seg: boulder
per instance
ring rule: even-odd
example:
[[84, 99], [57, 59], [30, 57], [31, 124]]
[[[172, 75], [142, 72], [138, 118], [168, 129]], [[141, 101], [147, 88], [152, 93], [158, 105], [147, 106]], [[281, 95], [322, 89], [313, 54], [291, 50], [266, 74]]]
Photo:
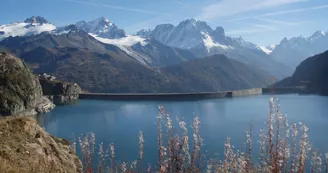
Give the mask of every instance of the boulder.
[[9, 54], [4, 52], [0, 52], [0, 116], [15, 115], [31, 115], [39, 113], [43, 113], [51, 110], [54, 106], [51, 101], [44, 97], [43, 96], [42, 90], [38, 79], [19, 58], [17, 58]]
[[82, 172], [82, 165], [73, 148], [67, 140], [57, 138], [47, 133], [37, 124], [35, 120], [29, 117], [15, 117], [12, 116], [0, 118], [0, 172], [23, 173], [49, 172], [72, 173]]

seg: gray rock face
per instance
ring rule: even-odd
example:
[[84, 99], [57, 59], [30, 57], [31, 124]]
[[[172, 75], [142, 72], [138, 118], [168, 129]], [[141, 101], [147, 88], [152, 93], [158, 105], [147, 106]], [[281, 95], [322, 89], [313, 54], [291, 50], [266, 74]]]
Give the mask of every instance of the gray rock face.
[[69, 103], [73, 102], [78, 99], [79, 95], [80, 91], [81, 93], [81, 88], [76, 84], [65, 82], [60, 81], [56, 80], [50, 80], [46, 78], [43, 76], [39, 76], [39, 80], [42, 87], [43, 93], [45, 96], [51, 100], [57, 105], [69, 104]]
[[47, 112], [55, 106], [51, 102], [42, 96], [43, 95], [41, 87], [37, 77], [33, 75], [24, 63], [19, 59], [9, 54], [5, 53], [0, 53], [0, 116], [13, 115], [29, 115], [33, 114]]
[[31, 16], [33, 17], [28, 18], [23, 22], [28, 23], [41, 23], [39, 24], [49, 23], [45, 18], [38, 16]]

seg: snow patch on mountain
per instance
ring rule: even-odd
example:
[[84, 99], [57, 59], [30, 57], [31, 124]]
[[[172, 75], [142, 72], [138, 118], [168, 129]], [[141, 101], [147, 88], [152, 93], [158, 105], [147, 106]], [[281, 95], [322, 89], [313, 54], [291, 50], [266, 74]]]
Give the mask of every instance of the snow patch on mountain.
[[91, 33], [88, 34], [95, 38], [99, 41], [103, 42], [103, 43], [116, 45], [123, 46], [131, 46], [135, 44], [140, 42], [143, 46], [147, 44], [146, 39], [141, 37], [132, 35], [128, 35], [125, 37], [114, 39], [103, 38]]
[[276, 46], [271, 44], [269, 45], [263, 46], [259, 46], [260, 49], [264, 52], [269, 55], [271, 54], [275, 47]]
[[147, 43], [146, 39], [138, 36], [128, 35], [125, 37], [114, 39], [103, 38], [91, 33], [88, 34], [93, 37], [99, 41], [106, 44], [110, 44], [114, 45], [118, 47], [129, 55], [135, 58], [140, 62], [145, 65], [151, 62], [151, 58], [150, 60], [148, 57], [141, 55], [130, 47], [138, 43], [139, 43], [143, 46], [146, 46], [147, 44]]
[[54, 30], [51, 32], [55, 35], [60, 35], [67, 34], [73, 31], [77, 31], [78, 30], [76, 26], [71, 24], [72, 25], [68, 25], [63, 27], [58, 27]]
[[5, 25], [0, 25], [0, 32], [2, 33], [0, 36], [0, 40], [10, 36], [14, 37], [17, 36], [27, 36], [39, 34], [43, 32], [48, 32], [53, 30], [57, 27], [53, 25], [48, 23], [42, 23], [44, 24], [36, 23], [30, 23], [20, 22], [16, 22], [11, 24]]
[[206, 47], [207, 47], [207, 48], [209, 52], [209, 49], [214, 47], [218, 47], [228, 50], [226, 49], [231, 49], [231, 47], [229, 46], [223, 45], [213, 41], [213, 39], [206, 33], [202, 32], [202, 34], [204, 37], [203, 42]]

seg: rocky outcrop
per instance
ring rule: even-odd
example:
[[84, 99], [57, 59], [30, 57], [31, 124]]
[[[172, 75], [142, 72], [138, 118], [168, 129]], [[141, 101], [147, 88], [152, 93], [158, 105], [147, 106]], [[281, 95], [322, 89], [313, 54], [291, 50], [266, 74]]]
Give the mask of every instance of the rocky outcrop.
[[51, 101], [44, 97], [43, 96], [42, 90], [38, 79], [28, 68], [21, 60], [7, 53], [0, 53], [0, 116], [13, 115], [29, 115], [46, 112], [54, 108], [54, 106]]
[[8, 117], [4, 118], [0, 118], [0, 172], [23, 173], [49, 172], [72, 173], [82, 172], [82, 166], [81, 162], [73, 150], [69, 145], [69, 141], [57, 138], [44, 131], [32, 118], [24, 117]]
[[57, 80], [52, 76], [44, 74], [43, 75], [39, 75], [39, 81], [41, 85], [42, 89], [44, 95], [51, 100], [57, 105], [69, 104], [69, 103], [73, 102], [78, 99], [79, 95], [80, 92], [81, 94], [81, 88], [75, 83], [70, 83]]

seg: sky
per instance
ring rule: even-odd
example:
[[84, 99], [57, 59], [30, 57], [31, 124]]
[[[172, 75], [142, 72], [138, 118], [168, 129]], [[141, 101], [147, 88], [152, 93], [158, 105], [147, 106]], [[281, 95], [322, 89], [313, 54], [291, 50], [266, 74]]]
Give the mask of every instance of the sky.
[[312, 35], [316, 30], [328, 31], [328, 0], [1, 0], [0, 20], [0, 24], [7, 24], [16, 21], [22, 21], [31, 16], [41, 16], [57, 26], [62, 26], [74, 23], [81, 20], [89, 21], [104, 16], [131, 35], [141, 29], [153, 29], [157, 24], [170, 23], [176, 25], [183, 20], [193, 18], [205, 21], [214, 29], [218, 26], [222, 26], [225, 29], [226, 35], [236, 37], [240, 36], [246, 40], [254, 43], [258, 45], [277, 44], [285, 37], [289, 38], [302, 35], [306, 37]]

